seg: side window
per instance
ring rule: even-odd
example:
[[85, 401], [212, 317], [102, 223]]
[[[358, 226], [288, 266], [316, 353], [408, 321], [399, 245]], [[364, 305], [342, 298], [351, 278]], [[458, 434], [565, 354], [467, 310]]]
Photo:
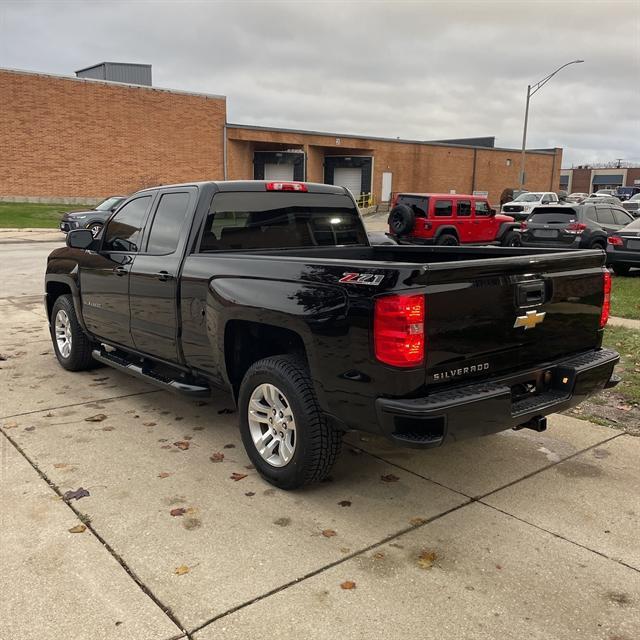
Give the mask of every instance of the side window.
[[113, 219], [109, 223], [106, 230], [102, 247], [102, 251], [112, 251], [135, 252], [139, 251], [139, 243], [141, 235], [141, 231], [147, 209], [153, 196], [149, 195], [134, 199], [128, 203], [118, 211]]
[[613, 212], [615, 220], [617, 225], [625, 226], [634, 220], [634, 219], [625, 212], [619, 209], [614, 209]]
[[434, 215], [437, 217], [451, 217], [453, 210], [453, 200], [436, 200], [434, 207]]
[[486, 201], [476, 201], [476, 216], [483, 217], [488, 217], [490, 214], [490, 209]]
[[471, 215], [471, 201], [463, 200], [459, 200], [457, 204], [457, 217], [467, 217]]
[[182, 193], [166, 193], [161, 196], [152, 224], [147, 247], [147, 253], [159, 255], [172, 253], [176, 250], [180, 236], [180, 232], [188, 209], [190, 195], [187, 191]]
[[607, 207], [597, 207], [597, 216], [599, 224], [611, 224], [616, 225], [611, 208]]
[[542, 204], [547, 204], [551, 202], [551, 197], [549, 194], [545, 194], [542, 196], [541, 203]]
[[598, 221], [596, 213], [596, 210], [594, 206], [586, 206], [585, 209], [585, 215], [588, 219], [596, 222]]

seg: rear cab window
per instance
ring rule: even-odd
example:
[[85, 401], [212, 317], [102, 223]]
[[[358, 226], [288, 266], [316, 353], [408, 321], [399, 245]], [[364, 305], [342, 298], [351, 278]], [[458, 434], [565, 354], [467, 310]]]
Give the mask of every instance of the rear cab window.
[[349, 196], [340, 194], [326, 194], [279, 192], [219, 192], [213, 197], [205, 223], [199, 248], [199, 252], [240, 250], [251, 250], [285, 248], [305, 248], [318, 246], [367, 245], [368, 240], [358, 212]]

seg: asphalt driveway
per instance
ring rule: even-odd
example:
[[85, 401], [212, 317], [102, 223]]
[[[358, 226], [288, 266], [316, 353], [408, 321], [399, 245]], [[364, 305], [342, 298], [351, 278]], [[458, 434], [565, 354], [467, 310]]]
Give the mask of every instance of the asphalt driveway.
[[[640, 637], [640, 439], [568, 416], [552, 416], [547, 433], [507, 432], [430, 451], [400, 449], [370, 435], [350, 434], [331, 480], [297, 492], [278, 491], [259, 478], [242, 449], [230, 398], [221, 393], [204, 402], [177, 397], [107, 368], [69, 374], [56, 365], [39, 297], [41, 263], [18, 262], [23, 284], [2, 291], [0, 302], [0, 464], [2, 495], [0, 519], [0, 637], [20, 639], [83, 638], [167, 639], [181, 637], [208, 640], [223, 638], [524, 638], [630, 640]], [[12, 280], [10, 261], [2, 261], [2, 281]]]

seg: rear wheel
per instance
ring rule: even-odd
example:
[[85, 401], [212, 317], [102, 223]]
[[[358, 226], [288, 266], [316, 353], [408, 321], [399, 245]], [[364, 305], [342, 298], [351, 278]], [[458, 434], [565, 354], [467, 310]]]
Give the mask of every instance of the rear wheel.
[[457, 237], [452, 234], [445, 233], [440, 235], [436, 241], [436, 245], [449, 246], [455, 246], [459, 245], [459, 241], [458, 241]]
[[93, 223], [88, 227], [92, 234], [94, 238], [102, 231], [103, 225], [100, 223]]
[[623, 276], [625, 276], [629, 274], [630, 270], [631, 267], [627, 265], [617, 264], [613, 263], [611, 266], [616, 275]]
[[595, 240], [590, 244], [589, 248], [594, 249], [600, 249], [604, 251], [606, 250], [606, 245], [604, 241], [600, 240]]
[[247, 454], [262, 477], [273, 485], [283, 489], [294, 489], [306, 484], [322, 480], [328, 475], [340, 451], [342, 434], [331, 426], [318, 405], [307, 367], [303, 360], [295, 356], [286, 355], [266, 358], [255, 363], [248, 370], [241, 384], [239, 402], [241, 435]]
[[72, 295], [62, 295], [55, 300], [51, 315], [51, 333], [55, 354], [62, 367], [71, 371], [78, 371], [93, 368], [97, 364], [92, 355], [93, 345], [82, 329], [77, 319], [73, 302]]

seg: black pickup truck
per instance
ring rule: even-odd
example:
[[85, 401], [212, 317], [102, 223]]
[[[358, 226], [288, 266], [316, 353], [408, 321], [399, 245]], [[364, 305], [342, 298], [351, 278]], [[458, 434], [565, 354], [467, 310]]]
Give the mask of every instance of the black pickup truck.
[[610, 282], [602, 251], [558, 252], [546, 249], [370, 245], [354, 199], [343, 187], [318, 184], [246, 181], [196, 183], [147, 189], [134, 194], [114, 213], [97, 239], [87, 230], [70, 231], [66, 246], [49, 255], [45, 277], [46, 305], [55, 353], [63, 368], [85, 370], [100, 361], [176, 392], [204, 396], [213, 386], [229, 390], [238, 404], [242, 440], [255, 467], [270, 482], [287, 490], [326, 477], [338, 455], [343, 431], [353, 428], [383, 435], [402, 446], [427, 447], [512, 428], [545, 429], [545, 415], [574, 406], [589, 395], [615, 383], [614, 368], [619, 354], [600, 347], [608, 314]]

